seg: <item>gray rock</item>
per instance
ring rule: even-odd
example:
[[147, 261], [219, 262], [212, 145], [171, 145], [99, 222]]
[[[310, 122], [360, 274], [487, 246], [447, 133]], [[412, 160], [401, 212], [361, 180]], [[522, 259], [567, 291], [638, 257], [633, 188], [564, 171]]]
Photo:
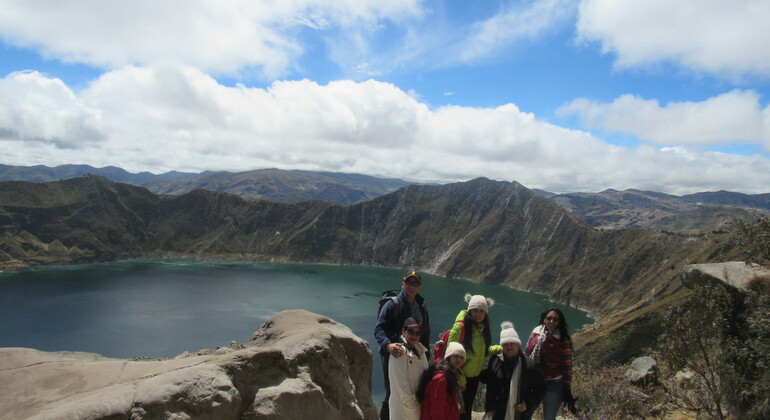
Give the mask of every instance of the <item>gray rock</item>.
[[213, 352], [184, 353], [181, 357], [164, 360], [139, 360], [113, 359], [94, 354], [67, 352], [46, 352], [21, 348], [1, 348], [0, 356], [0, 419], [120, 419], [133, 420], [163, 418], [168, 419], [281, 419], [316, 418], [375, 419], [378, 413], [371, 399], [371, 353], [366, 342], [346, 327], [328, 318], [305, 311], [284, 311], [269, 319], [254, 335], [251, 342], [241, 345], [231, 345]]
[[673, 378], [673, 382], [678, 386], [682, 386], [692, 381], [695, 377], [695, 373], [685, 368], [684, 370], [676, 372]]
[[739, 261], [733, 261], [721, 263], [695, 264], [689, 265], [682, 271], [681, 278], [686, 287], [692, 288], [698, 285], [721, 284], [726, 284], [739, 289], [746, 289], [750, 281], [756, 278], [770, 278], [770, 270], [762, 266], [755, 264], [749, 264]]
[[634, 359], [631, 363], [629, 369], [625, 372], [625, 376], [633, 385], [645, 385], [657, 382], [657, 363], [655, 359], [648, 356], [644, 356]]

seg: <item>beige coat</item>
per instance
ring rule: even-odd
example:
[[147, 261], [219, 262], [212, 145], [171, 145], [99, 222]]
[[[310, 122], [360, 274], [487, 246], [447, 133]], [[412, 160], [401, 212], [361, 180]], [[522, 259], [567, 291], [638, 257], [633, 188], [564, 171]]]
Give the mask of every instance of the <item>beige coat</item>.
[[[426, 354], [427, 350], [419, 341], [416, 347], [417, 353], [407, 351], [405, 355], [398, 358], [390, 357], [388, 369], [391, 393], [388, 401], [391, 420], [419, 420], [421, 413], [421, 405], [415, 396], [422, 374], [428, 367], [428, 362]], [[402, 336], [402, 342], [406, 341]]]

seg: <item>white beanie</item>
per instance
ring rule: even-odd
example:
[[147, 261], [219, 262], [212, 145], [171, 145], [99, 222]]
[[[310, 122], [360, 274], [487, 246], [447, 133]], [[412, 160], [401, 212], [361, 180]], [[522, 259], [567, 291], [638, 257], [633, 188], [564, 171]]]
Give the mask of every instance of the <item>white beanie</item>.
[[502, 345], [508, 343], [515, 343], [520, 345], [522, 344], [518, 334], [514, 328], [513, 322], [508, 321], [504, 321], [501, 325], [500, 344]]
[[464, 359], [466, 356], [466, 352], [462, 344], [458, 342], [450, 342], [447, 347], [445, 353], [444, 359], [448, 359], [450, 356], [457, 355], [462, 356]]
[[480, 309], [487, 313], [489, 312], [489, 308], [495, 304], [494, 300], [490, 298], [486, 298], [482, 295], [473, 295], [472, 297], [469, 293], [465, 295], [465, 300], [468, 304], [468, 312], [472, 309]]

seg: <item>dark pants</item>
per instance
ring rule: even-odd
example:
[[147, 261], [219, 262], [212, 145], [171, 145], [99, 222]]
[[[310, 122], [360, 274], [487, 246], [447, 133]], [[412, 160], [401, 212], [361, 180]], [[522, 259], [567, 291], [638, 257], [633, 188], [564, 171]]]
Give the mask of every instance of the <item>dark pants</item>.
[[480, 381], [480, 376], [471, 378], [467, 378], [467, 383], [465, 391], [462, 394], [463, 399], [465, 408], [465, 413], [461, 413], [460, 420], [472, 420], [472, 411]]
[[390, 395], [390, 391], [388, 369], [388, 365], [390, 354], [385, 355], [381, 355], [384, 376], [385, 396], [381, 406], [380, 413], [380, 420], [389, 420], [389, 407], [388, 402]]

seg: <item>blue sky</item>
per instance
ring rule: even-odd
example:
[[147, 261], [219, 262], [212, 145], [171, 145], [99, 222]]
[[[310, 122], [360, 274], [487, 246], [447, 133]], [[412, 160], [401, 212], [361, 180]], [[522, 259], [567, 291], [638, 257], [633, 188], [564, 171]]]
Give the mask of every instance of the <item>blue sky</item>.
[[243, 171], [270, 167], [359, 173], [427, 182], [458, 182], [481, 176], [559, 192], [636, 188], [677, 194], [722, 190], [767, 194], [770, 177], [770, 2], [763, 0], [646, 0], [520, 0], [516, 1], [322, 0], [248, 1], [244, 0], [84, 1], [0, 0], [0, 164], [56, 166], [71, 163], [122, 167], [130, 171]]

